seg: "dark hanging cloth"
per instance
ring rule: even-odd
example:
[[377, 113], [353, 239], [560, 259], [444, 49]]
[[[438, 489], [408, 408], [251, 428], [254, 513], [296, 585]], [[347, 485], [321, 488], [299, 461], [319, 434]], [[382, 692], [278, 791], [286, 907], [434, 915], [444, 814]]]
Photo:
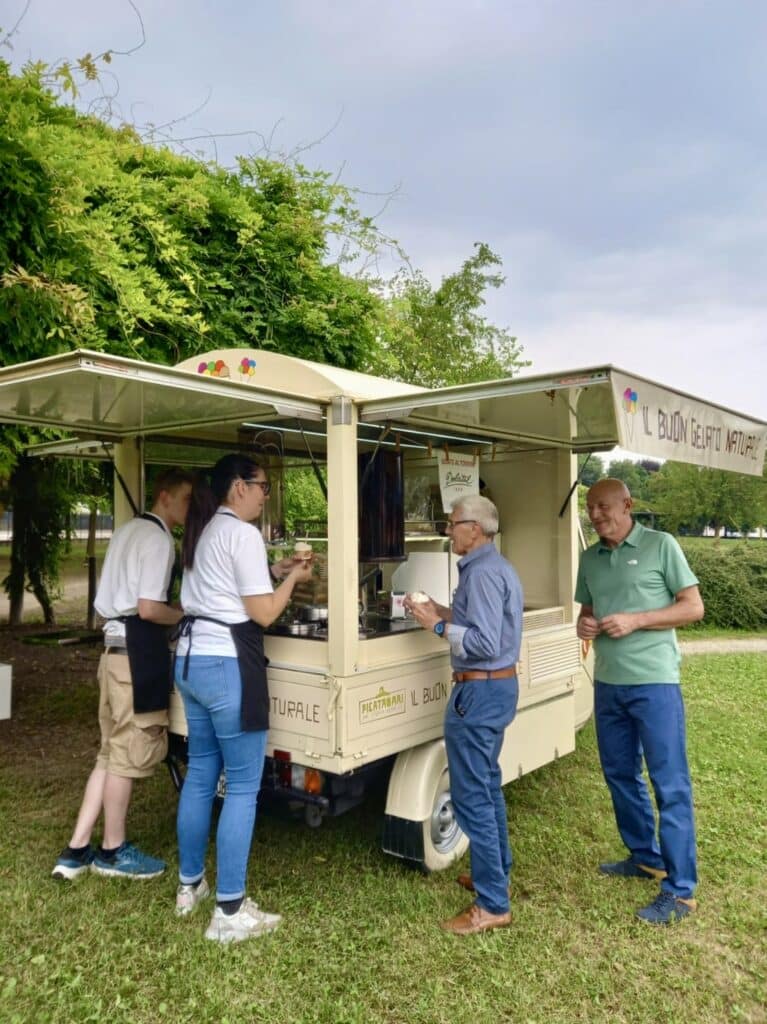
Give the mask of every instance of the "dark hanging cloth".
[[[169, 647], [169, 631], [167, 626], [145, 620], [136, 615], [121, 617], [126, 629], [126, 645], [132, 681], [134, 713], [145, 713], [169, 709], [172, 682], [172, 656]], [[166, 529], [157, 517], [145, 512], [139, 518], [154, 522], [161, 529]], [[171, 578], [170, 588], [175, 581]]]
[[205, 615], [185, 615], [176, 629], [175, 636], [188, 638], [189, 644], [184, 660], [182, 677], [185, 681], [188, 677], [189, 657], [192, 652], [192, 630], [194, 621], [199, 620], [209, 621], [229, 629], [235, 648], [240, 671], [242, 691], [241, 710], [241, 727], [246, 732], [267, 730], [269, 725], [269, 700], [267, 670], [268, 660], [264, 654], [263, 629], [254, 621], [249, 619], [243, 622], [231, 624]]

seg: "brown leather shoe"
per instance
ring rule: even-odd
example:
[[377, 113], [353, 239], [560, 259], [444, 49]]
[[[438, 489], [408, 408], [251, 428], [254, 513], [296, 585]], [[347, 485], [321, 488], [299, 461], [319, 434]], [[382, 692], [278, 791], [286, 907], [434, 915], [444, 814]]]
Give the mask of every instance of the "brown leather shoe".
[[453, 918], [441, 922], [440, 926], [443, 930], [460, 935], [468, 935], [480, 933], [493, 929], [508, 926], [512, 920], [510, 912], [498, 915], [492, 914], [480, 907], [475, 903]]

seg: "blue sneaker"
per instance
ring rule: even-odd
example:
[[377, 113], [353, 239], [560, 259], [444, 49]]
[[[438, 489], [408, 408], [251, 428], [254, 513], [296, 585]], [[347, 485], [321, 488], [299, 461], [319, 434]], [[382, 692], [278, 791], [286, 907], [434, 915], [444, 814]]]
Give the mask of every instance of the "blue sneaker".
[[150, 856], [132, 844], [126, 841], [120, 846], [112, 857], [106, 858], [100, 851], [95, 854], [92, 865], [92, 871], [100, 875], [136, 879], [147, 879], [157, 877], [165, 871], [166, 865], [164, 861]]
[[667, 874], [665, 870], [639, 864], [629, 857], [621, 861], [600, 863], [598, 869], [600, 873], [613, 876], [628, 877], [635, 877], [660, 881], [665, 878]]
[[695, 910], [697, 906], [696, 900], [690, 898], [684, 899], [676, 896], [672, 893], [662, 890], [652, 903], [636, 911], [636, 916], [640, 919], [650, 923], [667, 925], [681, 920]]
[[95, 855], [89, 844], [82, 853], [74, 854], [69, 846], [65, 847], [62, 851], [57, 860], [52, 873], [53, 879], [72, 881], [90, 870]]

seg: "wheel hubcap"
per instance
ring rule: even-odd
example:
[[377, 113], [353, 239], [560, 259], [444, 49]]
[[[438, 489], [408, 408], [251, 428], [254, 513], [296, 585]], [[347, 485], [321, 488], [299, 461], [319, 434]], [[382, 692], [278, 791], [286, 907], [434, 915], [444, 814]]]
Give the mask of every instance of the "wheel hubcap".
[[434, 848], [440, 853], [446, 853], [453, 849], [462, 834], [456, 818], [449, 790], [441, 790], [437, 795], [431, 817], [431, 838]]

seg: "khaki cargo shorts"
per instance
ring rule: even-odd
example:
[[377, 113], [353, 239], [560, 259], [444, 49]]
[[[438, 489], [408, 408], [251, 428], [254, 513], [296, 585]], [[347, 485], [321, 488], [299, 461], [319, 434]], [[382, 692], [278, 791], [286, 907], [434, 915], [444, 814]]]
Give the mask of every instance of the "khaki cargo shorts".
[[105, 653], [99, 661], [98, 676], [100, 689], [99, 720], [101, 735], [101, 747], [97, 756], [96, 765], [117, 776], [132, 778], [144, 778], [152, 775], [156, 767], [166, 756], [168, 747], [168, 711], [160, 711], [138, 714], [133, 713], [133, 690], [127, 653]]

